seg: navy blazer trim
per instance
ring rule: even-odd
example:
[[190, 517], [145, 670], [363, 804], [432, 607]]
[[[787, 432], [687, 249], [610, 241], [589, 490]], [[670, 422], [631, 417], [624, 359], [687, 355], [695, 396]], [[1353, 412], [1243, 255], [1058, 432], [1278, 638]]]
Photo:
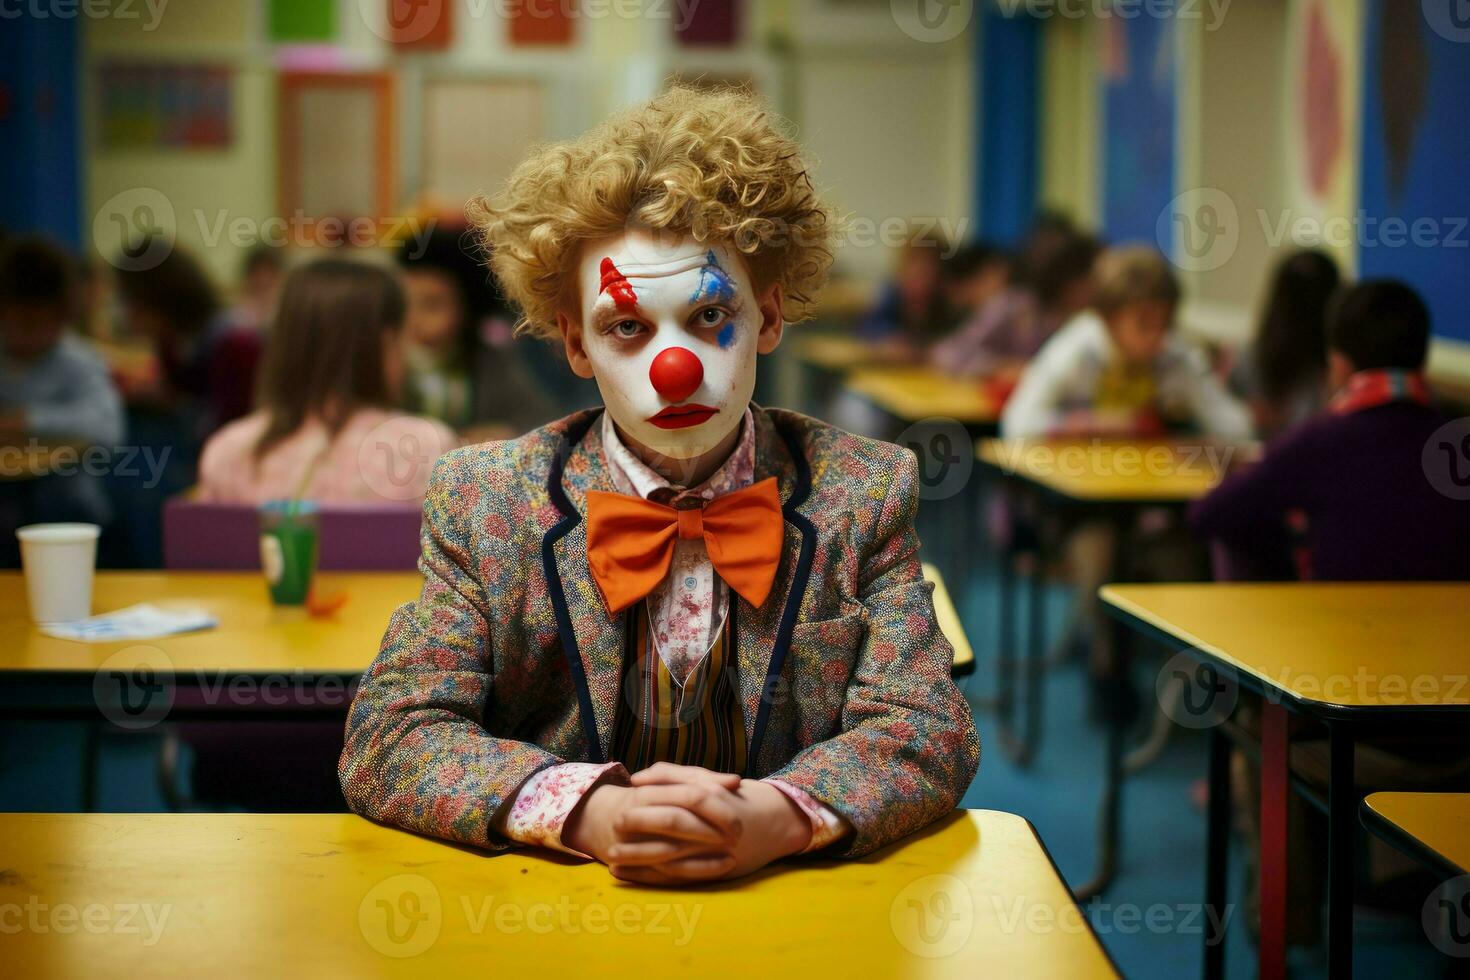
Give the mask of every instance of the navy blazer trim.
[[592, 702], [578, 643], [571, 622], [561, 580], [554, 556], [554, 545], [580, 523], [582, 517], [570, 504], [561, 485], [565, 460], [571, 447], [576, 445], [599, 414], [594, 414], [580, 425], [569, 430], [563, 444], [563, 451], [558, 452], [549, 471], [548, 493], [554, 505], [565, 516], [544, 535], [541, 549], [543, 569], [560, 637], [578, 700], [581, 723], [588, 743], [591, 762], [600, 763], [606, 762], [597, 728], [595, 711]]

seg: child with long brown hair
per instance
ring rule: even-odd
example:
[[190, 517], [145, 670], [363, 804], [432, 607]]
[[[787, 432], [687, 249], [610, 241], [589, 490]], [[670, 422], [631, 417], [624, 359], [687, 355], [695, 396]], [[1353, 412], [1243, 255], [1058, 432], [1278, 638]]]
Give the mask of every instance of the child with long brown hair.
[[433, 460], [458, 442], [449, 429], [436, 421], [394, 412], [404, 374], [400, 337], [405, 308], [403, 292], [390, 273], [362, 263], [322, 259], [291, 273], [285, 284], [260, 379], [257, 410], [221, 430], [206, 444], [200, 466], [200, 497], [214, 502], [251, 503], [296, 496], [322, 503], [361, 503], [422, 500]]

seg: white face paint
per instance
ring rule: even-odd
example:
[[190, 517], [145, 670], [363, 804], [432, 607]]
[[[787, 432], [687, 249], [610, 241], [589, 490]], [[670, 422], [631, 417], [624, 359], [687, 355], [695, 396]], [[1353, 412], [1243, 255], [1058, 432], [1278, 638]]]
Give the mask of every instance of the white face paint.
[[579, 268], [583, 345], [606, 407], [621, 433], [650, 450], [673, 460], [691, 460], [711, 452], [737, 427], [754, 391], [758, 339], [762, 318], [745, 261], [731, 249], [703, 244], [684, 236], [671, 244], [639, 229], [584, 245]]

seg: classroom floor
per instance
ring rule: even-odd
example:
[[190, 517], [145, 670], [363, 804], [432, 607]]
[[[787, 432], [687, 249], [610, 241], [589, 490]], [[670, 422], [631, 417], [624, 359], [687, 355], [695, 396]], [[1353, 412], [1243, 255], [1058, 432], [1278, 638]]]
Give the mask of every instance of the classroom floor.
[[[1199, 976], [1201, 943], [1198, 909], [1202, 891], [1204, 814], [1192, 797], [1191, 787], [1205, 772], [1206, 741], [1201, 734], [1177, 729], [1166, 751], [1150, 768], [1129, 780], [1124, 791], [1124, 841], [1119, 875], [1107, 893], [1087, 906], [1089, 919], [1127, 977], [1167, 978]], [[1018, 770], [993, 743], [994, 719], [984, 710], [975, 714], [984, 750], [980, 771], [962, 804], [1023, 814], [1035, 825], [1064, 876], [1076, 886], [1093, 873], [1096, 849], [1094, 816], [1101, 787], [1103, 731], [1086, 719], [1084, 669], [1079, 662], [1055, 668], [1048, 677], [1043, 741], [1029, 768]], [[79, 810], [84, 733], [80, 725], [54, 723], [0, 724], [0, 810]], [[151, 811], [165, 808], [157, 786], [157, 736], [115, 735], [102, 738], [98, 809], [109, 811]], [[1443, 976], [1448, 962], [1433, 950], [1414, 921], [1360, 920], [1357, 925], [1356, 972], [1363, 977], [1417, 972], [1424, 977]], [[992, 561], [980, 555], [968, 585], [955, 594], [979, 659], [979, 671], [962, 682], [973, 702], [991, 691], [994, 652], [993, 619], [996, 602]], [[1240, 922], [1229, 928], [1227, 959], [1230, 977], [1254, 977], [1254, 951]], [[1293, 977], [1325, 977], [1323, 960], [1309, 951], [1292, 952]], [[1068, 599], [1065, 589], [1051, 588], [1046, 599], [1051, 633], [1060, 628]], [[1234, 848], [1230, 901], [1238, 904], [1244, 875], [1238, 846]], [[1150, 691], [1157, 660], [1141, 656], [1139, 690]]]

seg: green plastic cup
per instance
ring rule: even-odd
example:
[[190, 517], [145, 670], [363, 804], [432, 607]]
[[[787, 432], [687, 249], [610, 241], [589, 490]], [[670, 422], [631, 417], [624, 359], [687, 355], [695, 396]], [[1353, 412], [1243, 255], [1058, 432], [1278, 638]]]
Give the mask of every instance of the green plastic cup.
[[260, 509], [260, 546], [262, 567], [273, 604], [295, 606], [305, 604], [310, 591], [318, 557], [318, 528], [316, 507], [308, 502], [279, 500], [265, 503]]

